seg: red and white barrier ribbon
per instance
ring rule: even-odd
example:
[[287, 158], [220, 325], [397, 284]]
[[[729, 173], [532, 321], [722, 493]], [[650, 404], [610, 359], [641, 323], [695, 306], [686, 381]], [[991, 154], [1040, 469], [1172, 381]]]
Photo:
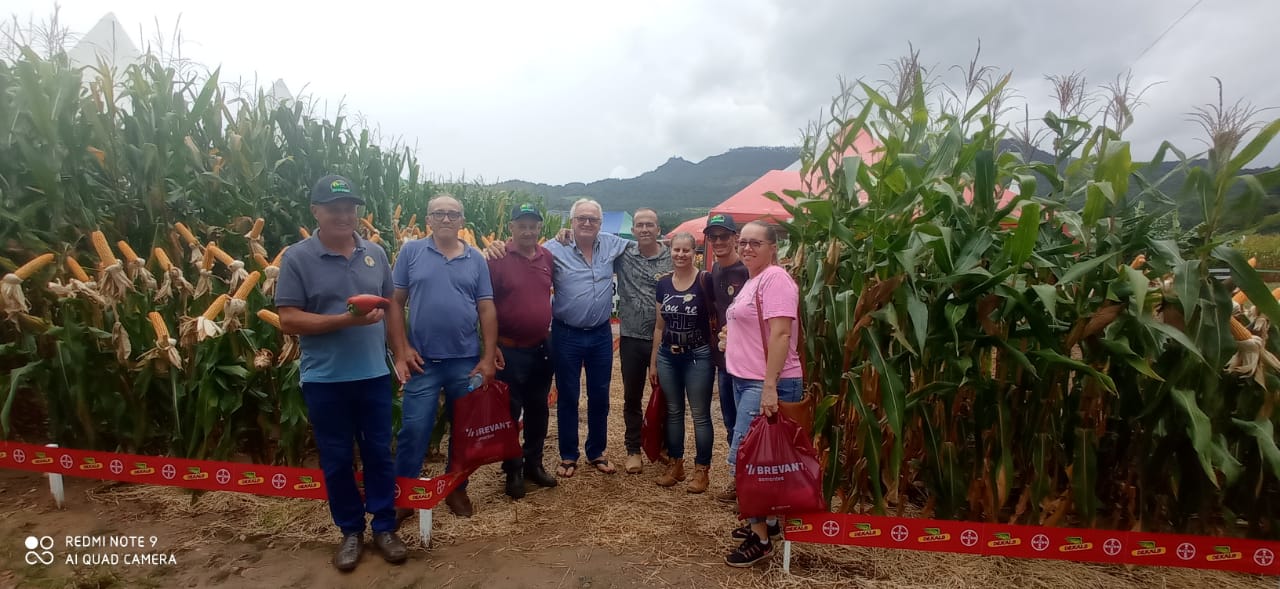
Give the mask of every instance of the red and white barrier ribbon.
[[1234, 538], [1105, 530], [994, 524], [989, 523], [824, 513], [810, 513], [785, 517], [785, 534], [788, 541], [931, 551], [1022, 558], [1037, 558], [1117, 564], [1151, 565], [1223, 570], [1255, 574], [1280, 575], [1280, 542]]
[[[48, 447], [39, 445], [0, 441], [0, 467], [103, 480], [109, 480], [213, 491], [231, 491], [259, 495], [324, 500], [328, 497], [320, 469], [138, 455]], [[423, 479], [397, 478], [396, 506], [415, 509], [431, 509], [461, 484], [470, 471]]]

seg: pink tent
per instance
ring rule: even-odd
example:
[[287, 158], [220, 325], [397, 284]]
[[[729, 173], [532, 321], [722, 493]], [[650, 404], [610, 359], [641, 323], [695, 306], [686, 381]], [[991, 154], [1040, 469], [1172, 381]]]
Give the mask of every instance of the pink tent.
[[758, 219], [770, 219], [776, 222], [788, 220], [791, 216], [782, 205], [764, 196], [767, 192], [774, 192], [789, 202], [795, 202], [783, 194], [783, 190], [799, 190], [803, 189], [800, 173], [794, 171], [772, 170], [766, 174], [710, 210], [710, 215], [723, 214], [732, 217], [739, 226]]

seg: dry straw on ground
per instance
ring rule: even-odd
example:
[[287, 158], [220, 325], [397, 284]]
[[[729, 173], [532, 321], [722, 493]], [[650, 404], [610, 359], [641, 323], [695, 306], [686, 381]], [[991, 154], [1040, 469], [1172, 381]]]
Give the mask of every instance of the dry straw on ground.
[[[527, 498], [513, 502], [502, 493], [503, 476], [497, 464], [483, 468], [471, 478], [470, 495], [477, 509], [473, 518], [456, 518], [443, 505], [434, 512], [433, 544], [444, 545], [486, 541], [488, 549], [518, 557], [548, 548], [595, 547], [617, 554], [627, 560], [627, 575], [656, 587], [697, 585], [701, 587], [938, 587], [1039, 587], [1052, 588], [1147, 587], [1235, 589], [1274, 586], [1274, 579], [1186, 569], [1110, 566], [1063, 562], [801, 544], [793, 545], [792, 575], [781, 572], [781, 550], [767, 565], [746, 571], [723, 566], [722, 557], [733, 545], [728, 534], [737, 523], [732, 506], [716, 502], [711, 494], [687, 494], [682, 484], [668, 490], [653, 484], [660, 468], [646, 463], [643, 475], [624, 475], [622, 396], [615, 365], [608, 453], [620, 473], [606, 476], [581, 462], [576, 475], [550, 490], [530, 486]], [[181, 489], [105, 484], [90, 494], [96, 502], [150, 505], [149, 518], [202, 520], [174, 548], [183, 549], [229, 540], [270, 538], [277, 546], [328, 546], [338, 538], [324, 502], [260, 497], [234, 493], [202, 493], [193, 501], [191, 494]], [[718, 489], [728, 478], [722, 428], [717, 427], [711, 489]], [[544, 461], [550, 472], [557, 459], [554, 418]], [[422, 548], [414, 519], [404, 525], [406, 542], [414, 549]], [[693, 456], [692, 423], [686, 425], [688, 462]], [[437, 460], [429, 465], [427, 473], [440, 473], [443, 465]]]

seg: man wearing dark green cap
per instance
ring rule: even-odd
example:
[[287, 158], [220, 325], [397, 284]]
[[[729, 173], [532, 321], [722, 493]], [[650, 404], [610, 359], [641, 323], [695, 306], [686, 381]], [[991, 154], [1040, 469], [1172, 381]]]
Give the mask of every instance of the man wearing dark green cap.
[[551, 253], [538, 244], [544, 226], [541, 214], [531, 203], [514, 207], [509, 225], [512, 238], [505, 246], [506, 256], [488, 260], [498, 323], [498, 339], [499, 353], [505, 364], [496, 377], [510, 386], [512, 418], [519, 421], [523, 415], [524, 454], [522, 458], [505, 461], [502, 466], [506, 476], [505, 493], [514, 499], [524, 498], [526, 478], [543, 487], [555, 487], [558, 481], [547, 473], [542, 463], [544, 444], [548, 429], [549, 413], [548, 399], [553, 373], [553, 365], [547, 340], [552, 318], [551, 295], [554, 261]]

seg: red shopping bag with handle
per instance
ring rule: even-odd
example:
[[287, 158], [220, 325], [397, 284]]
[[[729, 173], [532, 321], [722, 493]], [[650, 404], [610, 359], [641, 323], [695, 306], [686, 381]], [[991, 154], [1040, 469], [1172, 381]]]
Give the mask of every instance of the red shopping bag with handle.
[[657, 382], [651, 380], [652, 388], [649, 402], [644, 414], [641, 433], [642, 441], [642, 448], [651, 463], [658, 463], [666, 452], [666, 432], [667, 410], [664, 393]]
[[520, 457], [522, 453], [517, 426], [511, 416], [508, 384], [494, 380], [489, 384], [470, 392], [453, 402], [453, 422], [451, 434], [452, 459], [450, 472], [457, 472], [487, 464]]
[[821, 471], [816, 451], [808, 434], [794, 421], [779, 413], [769, 418], [761, 414], [753, 420], [737, 454], [735, 478], [740, 518], [744, 518], [827, 510], [821, 487]]

